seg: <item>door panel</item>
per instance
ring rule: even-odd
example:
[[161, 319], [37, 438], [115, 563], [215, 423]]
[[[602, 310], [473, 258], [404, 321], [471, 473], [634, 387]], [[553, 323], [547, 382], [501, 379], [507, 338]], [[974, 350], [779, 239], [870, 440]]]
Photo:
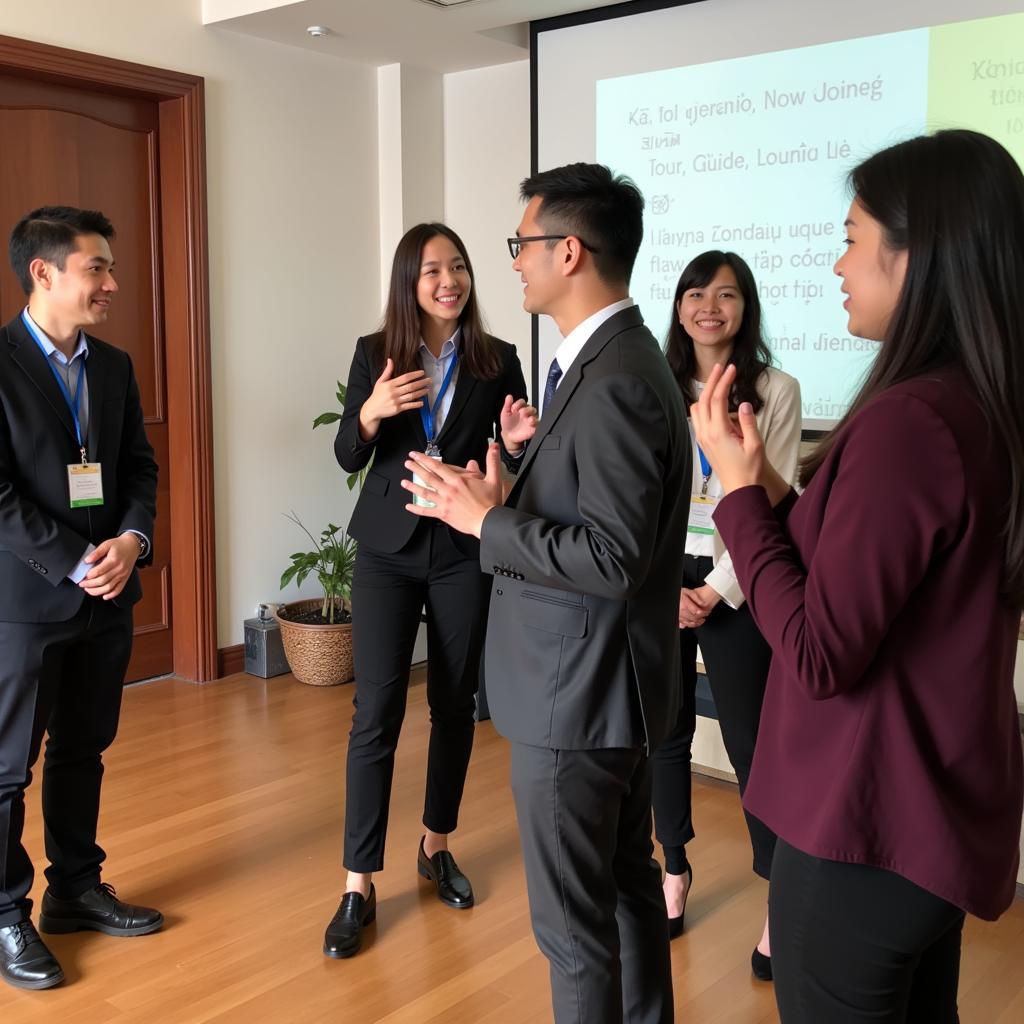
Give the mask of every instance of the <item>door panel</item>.
[[[147, 432], [160, 468], [153, 566], [142, 571], [143, 600], [135, 608], [135, 644], [126, 682], [172, 672], [170, 548], [170, 494], [163, 302], [161, 295], [158, 153], [158, 112], [157, 103], [0, 74], [0, 141], [6, 156], [0, 163], [0, 237], [5, 243], [15, 222], [27, 211], [42, 205], [70, 205], [104, 211], [118, 232], [112, 244], [119, 287], [108, 321], [97, 334], [130, 354], [139, 384]], [[6, 259], [0, 268], [0, 315], [5, 323], [21, 310], [26, 300]]]

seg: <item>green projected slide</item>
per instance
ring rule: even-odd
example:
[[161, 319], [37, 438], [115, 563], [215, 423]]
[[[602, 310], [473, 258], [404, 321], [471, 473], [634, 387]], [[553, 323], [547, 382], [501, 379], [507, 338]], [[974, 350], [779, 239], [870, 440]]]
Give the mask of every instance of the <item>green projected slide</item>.
[[769, 339], [780, 365], [801, 380], [805, 426], [826, 426], [842, 415], [875, 351], [875, 344], [849, 335], [833, 264], [840, 255], [847, 207], [846, 173], [861, 159], [883, 146], [934, 128], [969, 127], [994, 136], [1024, 163], [1024, 13], [883, 35], [605, 80], [597, 82], [597, 159], [633, 177], [646, 196], [646, 232], [631, 288], [655, 334], [664, 333], [672, 314], [671, 301], [680, 271], [693, 256], [712, 247], [739, 252], [751, 266], [759, 285]]

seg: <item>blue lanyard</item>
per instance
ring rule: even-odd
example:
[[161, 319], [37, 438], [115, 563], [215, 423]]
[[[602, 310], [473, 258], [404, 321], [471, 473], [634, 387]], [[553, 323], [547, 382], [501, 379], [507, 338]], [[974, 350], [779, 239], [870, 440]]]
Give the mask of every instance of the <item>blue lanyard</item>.
[[450, 384], [454, 370], [458, 360], [458, 352], [456, 351], [453, 356], [438, 393], [432, 405], [426, 399], [420, 410], [421, 418], [429, 447], [433, 445], [435, 437], [434, 424], [435, 415], [440, 407], [445, 394]]
[[86, 358], [84, 354], [81, 358], [77, 377], [75, 394], [72, 396], [67, 385], [47, 354], [46, 348], [36, 329], [23, 310], [22, 319], [24, 324], [39, 347], [49, 367], [55, 378], [71, 414], [81, 454], [83, 465], [87, 462], [86, 448], [83, 439], [79, 412]]
[[712, 468], [704, 452], [698, 443], [697, 447], [703, 480], [701, 496], [706, 496], [708, 488], [709, 481], [712, 474]]

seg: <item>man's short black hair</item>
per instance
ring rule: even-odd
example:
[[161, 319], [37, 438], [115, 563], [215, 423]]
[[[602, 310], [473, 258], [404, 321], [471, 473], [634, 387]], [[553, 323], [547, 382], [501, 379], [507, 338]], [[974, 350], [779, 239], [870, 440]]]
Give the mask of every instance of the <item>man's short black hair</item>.
[[29, 268], [34, 259], [40, 258], [64, 270], [68, 254], [76, 250], [76, 237], [87, 234], [97, 234], [109, 241], [115, 236], [114, 228], [108, 218], [101, 212], [66, 206], [49, 206], [36, 209], [24, 216], [13, 229], [9, 244], [9, 254], [12, 267], [26, 295], [30, 295], [34, 287]]
[[574, 235], [590, 249], [597, 273], [608, 284], [628, 284], [643, 235], [643, 196], [633, 181], [626, 176], [614, 174], [607, 166], [580, 162], [544, 171], [525, 179], [521, 185], [521, 197], [527, 201], [539, 196], [542, 201], [537, 215], [545, 233]]

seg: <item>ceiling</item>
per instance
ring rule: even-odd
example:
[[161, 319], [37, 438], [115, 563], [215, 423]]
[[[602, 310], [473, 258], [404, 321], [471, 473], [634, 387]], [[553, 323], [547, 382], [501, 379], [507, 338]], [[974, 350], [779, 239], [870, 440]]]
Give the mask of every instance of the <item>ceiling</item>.
[[[203, 0], [203, 24], [372, 65], [403, 63], [443, 73], [527, 59], [530, 21], [613, 5], [619, 0], [476, 0], [448, 8], [436, 7], [421, 0]], [[305, 29], [313, 25], [327, 26], [331, 31], [322, 38], [312, 38]]]

